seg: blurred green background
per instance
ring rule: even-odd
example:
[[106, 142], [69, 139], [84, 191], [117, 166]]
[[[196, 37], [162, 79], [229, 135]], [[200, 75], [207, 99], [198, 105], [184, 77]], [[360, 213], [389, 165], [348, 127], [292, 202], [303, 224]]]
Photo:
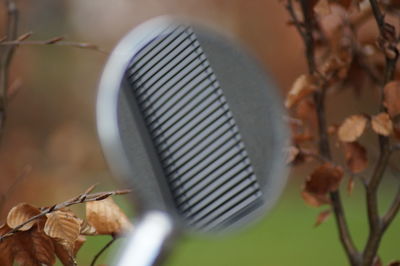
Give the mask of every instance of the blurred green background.
[[[93, 51], [67, 47], [47, 46], [31, 47], [26, 46], [18, 48], [12, 67], [11, 81], [20, 80], [22, 85], [18, 96], [10, 103], [3, 145], [0, 151], [0, 192], [4, 193], [26, 164], [32, 165], [33, 170], [9, 198], [1, 216], [3, 220], [9, 208], [23, 200], [37, 206], [47, 206], [70, 198], [82, 192], [90, 185], [100, 183], [98, 190], [108, 190], [125, 187], [112, 177], [105, 163], [97, 137], [95, 121], [95, 105], [98, 80], [108, 55]], [[227, 33], [235, 36], [253, 51], [275, 79], [284, 94], [298, 75], [306, 71], [301, 41], [293, 28], [287, 25], [288, 18], [283, 4], [276, 0], [58, 0], [16, 0], [20, 11], [20, 33], [33, 32], [32, 40], [44, 40], [63, 35], [67, 40], [94, 43], [109, 52], [126, 32], [145, 19], [161, 14], [174, 13], [205, 21], [221, 28]], [[227, 266], [346, 265], [346, 260], [339, 242], [333, 216], [316, 229], [314, 225], [317, 215], [328, 207], [316, 209], [306, 206], [300, 196], [300, 187], [310, 168], [301, 167], [292, 170], [287, 188], [277, 206], [262, 222], [237, 234], [222, 238], [204, 238], [185, 236], [178, 243], [166, 265], [173, 266]], [[364, 112], [370, 108], [374, 95], [369, 92], [362, 94], [359, 103], [353, 103], [353, 94], [345, 91], [336, 97], [330, 96], [328, 104], [329, 121], [338, 123], [347, 113]], [[367, 230], [362, 184], [357, 184], [353, 196], [343, 195], [351, 229], [359, 246], [364, 242]], [[380, 253], [385, 262], [400, 258], [400, 221], [398, 217], [385, 236]], [[78, 255], [79, 265], [88, 265], [99, 249], [108, 241], [110, 237], [90, 237]], [[388, 174], [386, 184], [381, 188], [383, 211], [392, 197], [394, 180]], [[97, 262], [112, 265], [112, 258], [122, 244], [121, 239]], [[123, 196], [117, 201], [131, 214], [132, 207]], [[372, 24], [367, 24], [366, 31], [375, 34], [375, 29]], [[373, 162], [377, 151], [371, 150], [368, 157]], [[5, 11], [1, 8], [0, 18], [4, 26]], [[341, 107], [337, 109], [337, 102], [341, 103]]]

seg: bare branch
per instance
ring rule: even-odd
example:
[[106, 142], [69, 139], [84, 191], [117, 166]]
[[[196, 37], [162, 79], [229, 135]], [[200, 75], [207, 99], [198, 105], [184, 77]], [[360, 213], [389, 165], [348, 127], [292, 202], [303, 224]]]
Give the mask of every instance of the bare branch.
[[[308, 6], [310, 1], [300, 0], [300, 5], [303, 15], [303, 21], [301, 22], [297, 17], [294, 11], [292, 0], [288, 0], [286, 7], [297, 30], [303, 40], [305, 47], [305, 52], [309, 74], [318, 76], [318, 71], [315, 59], [315, 50], [313, 34], [315, 21], [311, 10]], [[340, 239], [348, 257], [348, 258], [352, 265], [357, 265], [359, 258], [359, 254], [352, 240], [346, 220], [339, 191], [330, 193], [330, 198], [332, 203], [332, 207], [335, 217], [339, 232]], [[324, 81], [319, 90], [314, 93], [314, 100], [316, 107], [319, 135], [319, 150], [321, 158], [331, 161], [332, 158], [329, 143], [326, 120], [325, 107], [325, 95], [327, 83]]]
[[[15, 49], [15, 45], [11, 45], [6, 47], [5, 47], [0, 50], [1, 54], [0, 63], [0, 139], [3, 134], [4, 126], [6, 118], [7, 100], [7, 89], [9, 86], [8, 82], [10, 67], [14, 53]], [[7, 23], [6, 36], [4, 39], [7, 41], [11, 41], [16, 39], [18, 35], [18, 10], [16, 5], [13, 0], [8, 0], [5, 2], [7, 13]]]
[[391, 223], [393, 221], [397, 214], [400, 210], [400, 185], [392, 203], [387, 212], [383, 217], [382, 221], [383, 223], [383, 230], [387, 230], [386, 229]]
[[91, 50], [97, 51], [103, 53], [109, 53], [95, 45], [90, 43], [76, 42], [67, 41], [63, 41], [63, 37], [56, 37], [51, 39], [42, 41], [43, 40], [22, 40], [4, 41], [0, 42], [0, 46], [19, 46], [23, 45], [34, 46], [44, 46], [48, 45], [59, 46], [65, 46]]
[[[381, 239], [384, 232], [390, 221], [387, 223], [383, 221], [388, 218], [388, 217], [382, 219], [379, 214], [377, 193], [384, 174], [389, 162], [392, 149], [389, 145], [390, 145], [388, 137], [378, 136], [380, 151], [379, 157], [377, 163], [376, 163], [371, 177], [368, 182], [366, 192], [368, 217], [370, 230], [368, 239], [363, 254], [363, 266], [371, 265], [376, 256]], [[396, 66], [398, 60], [399, 54], [397, 47], [397, 43], [395, 29], [393, 26], [385, 22], [385, 19], [376, 0], [369, 0], [380, 35], [378, 41], [382, 51], [385, 56], [386, 62], [385, 72], [382, 87], [380, 91], [380, 111], [386, 111], [384, 104], [384, 95], [383, 88], [389, 81], [393, 80]], [[398, 210], [397, 206], [392, 207], [389, 212], [389, 221], [393, 215], [390, 211]], [[394, 203], [396, 205], [397, 197]]]

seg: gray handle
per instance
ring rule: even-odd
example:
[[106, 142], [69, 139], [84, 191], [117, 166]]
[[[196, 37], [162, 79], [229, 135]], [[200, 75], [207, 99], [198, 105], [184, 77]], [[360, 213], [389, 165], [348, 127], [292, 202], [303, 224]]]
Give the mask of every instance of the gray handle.
[[126, 245], [118, 259], [117, 266], [150, 266], [154, 265], [162, 252], [168, 239], [170, 239], [173, 234], [174, 230], [173, 222], [165, 213], [157, 211], [152, 211], [147, 213], [137, 225], [132, 234], [126, 243]]

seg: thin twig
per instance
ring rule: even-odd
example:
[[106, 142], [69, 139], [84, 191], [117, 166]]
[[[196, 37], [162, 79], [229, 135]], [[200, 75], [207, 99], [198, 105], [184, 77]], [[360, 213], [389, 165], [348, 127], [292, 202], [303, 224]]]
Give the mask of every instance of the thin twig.
[[19, 46], [23, 45], [34, 46], [45, 46], [49, 45], [56, 46], [66, 46], [84, 49], [94, 50], [99, 52], [106, 53], [108, 53], [106, 51], [93, 44], [89, 43], [76, 42], [66, 41], [62, 41], [61, 39], [57, 40], [50, 39], [51, 40], [39, 40], [19, 41], [21, 40], [6, 41], [0, 42], [0, 46]]
[[396, 193], [396, 195], [391, 205], [386, 213], [383, 217], [382, 220], [383, 226], [383, 230], [387, 230], [386, 229], [391, 223], [396, 216], [400, 210], [400, 185]]
[[[0, 67], [0, 141], [3, 134], [5, 121], [6, 121], [7, 103], [7, 89], [9, 85], [8, 83], [10, 68], [15, 49], [15, 45], [11, 45], [3, 47], [0, 51], [1, 52]], [[18, 10], [16, 5], [13, 0], [8, 0], [5, 2], [7, 13], [7, 25], [5, 41], [11, 41], [16, 39], [18, 35]]]
[[[50, 207], [42, 208], [41, 213], [38, 214], [30, 218], [24, 222], [15, 227], [11, 230], [0, 237], [0, 242], [4, 240], [4, 239], [13, 235], [21, 228], [25, 225], [42, 217], [49, 213], [51, 213], [64, 208], [74, 205], [93, 201], [97, 201], [105, 199], [111, 196], [117, 195], [121, 195], [126, 194], [131, 192], [131, 190], [127, 189], [125, 190], [120, 190], [104, 192], [100, 192], [91, 194], [88, 194], [85, 192], [71, 199], [61, 203], [54, 205]], [[91, 186], [87, 191], [91, 190], [93, 186]]]
[[2, 213], [4, 205], [7, 199], [14, 191], [16, 187], [29, 173], [32, 169], [33, 168], [29, 165], [26, 165], [23, 169], [21, 173], [16, 177], [14, 181], [4, 194], [0, 195], [0, 214]]
[[99, 257], [117, 240], [118, 239], [114, 236], [112, 236], [112, 239], [97, 253], [94, 257], [90, 265], [91, 266], [95, 266], [95, 264]]

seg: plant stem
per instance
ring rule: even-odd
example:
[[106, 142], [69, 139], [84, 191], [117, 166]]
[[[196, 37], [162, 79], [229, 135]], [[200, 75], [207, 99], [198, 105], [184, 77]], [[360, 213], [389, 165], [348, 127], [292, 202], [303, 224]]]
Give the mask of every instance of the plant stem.
[[[2, 47], [1, 51], [0, 68], [0, 138], [3, 134], [5, 121], [6, 120], [7, 100], [7, 91], [9, 84], [9, 75], [11, 62], [14, 54], [15, 48], [15, 44], [10, 46]], [[7, 12], [7, 25], [5, 41], [12, 41], [17, 38], [18, 30], [17, 32], [18, 24], [18, 10], [16, 5], [13, 0], [6, 0], [5, 4]]]
[[118, 239], [114, 236], [112, 236], [112, 239], [108, 242], [107, 243], [94, 257], [90, 265], [91, 266], [95, 266], [95, 264], [99, 257], [117, 240]]

